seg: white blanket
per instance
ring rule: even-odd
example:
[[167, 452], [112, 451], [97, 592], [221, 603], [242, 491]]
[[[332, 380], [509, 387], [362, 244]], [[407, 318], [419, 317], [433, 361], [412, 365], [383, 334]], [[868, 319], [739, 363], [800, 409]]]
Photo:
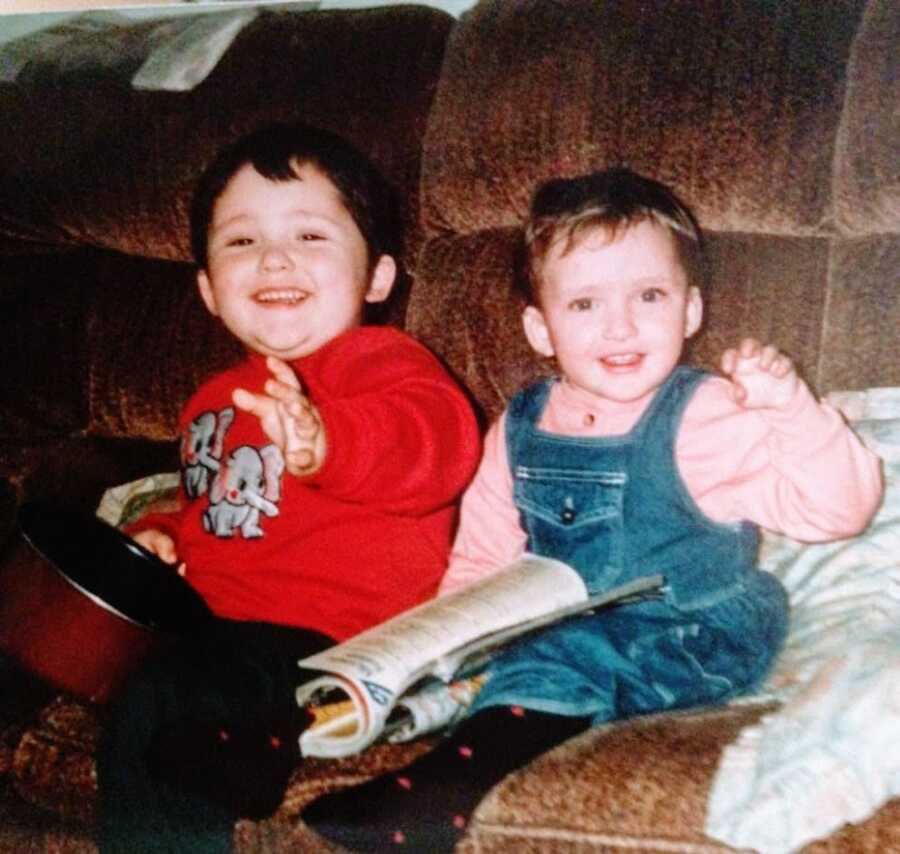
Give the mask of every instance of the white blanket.
[[792, 623], [787, 645], [766, 688], [785, 704], [746, 730], [723, 753], [708, 801], [706, 833], [730, 845], [770, 854], [796, 851], [811, 841], [828, 836], [845, 823], [863, 821], [900, 791], [900, 389], [880, 389], [834, 395], [831, 401], [846, 413], [865, 442], [885, 460], [886, 499], [867, 532], [852, 540], [805, 546], [780, 537], [766, 536], [761, 564], [782, 579], [792, 599]]

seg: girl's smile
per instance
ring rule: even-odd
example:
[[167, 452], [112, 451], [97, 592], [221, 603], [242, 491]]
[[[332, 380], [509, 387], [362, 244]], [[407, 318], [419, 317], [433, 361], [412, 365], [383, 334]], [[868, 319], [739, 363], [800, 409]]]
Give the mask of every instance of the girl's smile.
[[635, 353], [625, 353], [627, 354], [609, 355], [600, 358], [600, 360], [604, 367], [608, 370], [616, 372], [626, 372], [638, 369], [642, 363], [643, 358], [643, 354]]

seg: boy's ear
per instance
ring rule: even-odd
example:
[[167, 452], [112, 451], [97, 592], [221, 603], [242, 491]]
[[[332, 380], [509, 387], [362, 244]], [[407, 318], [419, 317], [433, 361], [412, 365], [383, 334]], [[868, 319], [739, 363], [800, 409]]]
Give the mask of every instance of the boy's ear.
[[685, 339], [692, 337], [699, 330], [703, 317], [703, 304], [702, 297], [699, 290], [696, 286], [689, 287], [687, 303], [684, 335]]
[[217, 305], [212, 287], [205, 269], [200, 269], [197, 273], [197, 279], [198, 289], [205, 305], [212, 315], [218, 316]]
[[395, 282], [397, 271], [396, 263], [393, 257], [389, 255], [381, 255], [378, 260], [371, 274], [369, 286], [365, 296], [365, 301], [369, 303], [377, 303], [382, 302], [388, 298]]
[[523, 310], [522, 321], [525, 334], [528, 341], [533, 350], [539, 354], [548, 358], [554, 356], [555, 352], [543, 314], [536, 306], [530, 305]]

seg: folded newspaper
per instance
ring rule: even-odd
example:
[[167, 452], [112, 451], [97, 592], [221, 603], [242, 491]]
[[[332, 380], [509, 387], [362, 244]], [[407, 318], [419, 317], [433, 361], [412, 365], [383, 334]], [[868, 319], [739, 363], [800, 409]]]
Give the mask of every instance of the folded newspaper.
[[380, 739], [404, 741], [453, 723], [461, 716], [481, 685], [484, 668], [494, 652], [510, 640], [572, 616], [658, 594], [665, 581], [661, 575], [643, 577], [593, 596], [589, 594], [579, 574], [567, 564], [553, 559], [527, 554], [506, 569], [458, 591], [428, 601], [327, 650], [298, 661], [302, 669], [321, 673], [297, 688], [296, 702], [313, 713], [315, 721], [300, 737], [300, 748], [304, 756], [339, 757], [358, 752]]

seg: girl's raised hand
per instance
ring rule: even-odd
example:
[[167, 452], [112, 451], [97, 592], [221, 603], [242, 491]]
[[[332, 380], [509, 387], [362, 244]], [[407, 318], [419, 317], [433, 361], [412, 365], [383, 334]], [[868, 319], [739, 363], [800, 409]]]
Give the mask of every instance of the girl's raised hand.
[[744, 338], [738, 347], [726, 350], [721, 359], [721, 370], [732, 382], [734, 400], [740, 405], [747, 409], [764, 408], [784, 409], [791, 403], [797, 391], [800, 380], [794, 365], [790, 358], [771, 345], [763, 345], [754, 338]]

